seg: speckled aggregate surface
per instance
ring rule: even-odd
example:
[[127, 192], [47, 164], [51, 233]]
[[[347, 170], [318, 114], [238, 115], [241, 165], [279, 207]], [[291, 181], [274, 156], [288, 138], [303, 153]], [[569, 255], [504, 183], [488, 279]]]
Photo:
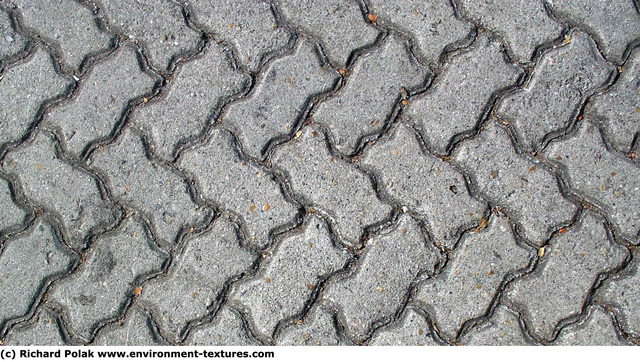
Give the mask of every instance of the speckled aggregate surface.
[[637, 0], [391, 0], [224, 0], [0, 0], [0, 343], [6, 345], [631, 345], [640, 343], [640, 179], [640, 18]]

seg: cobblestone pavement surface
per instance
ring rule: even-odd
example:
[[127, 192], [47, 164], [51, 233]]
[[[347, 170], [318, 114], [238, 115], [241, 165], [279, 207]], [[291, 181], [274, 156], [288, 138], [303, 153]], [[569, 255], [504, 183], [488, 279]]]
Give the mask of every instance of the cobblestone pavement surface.
[[624, 345], [640, 343], [640, 160], [636, 156], [640, 127], [640, 18], [637, 0], [242, 0], [0, 0], [0, 342], [5, 345], [275, 345]]

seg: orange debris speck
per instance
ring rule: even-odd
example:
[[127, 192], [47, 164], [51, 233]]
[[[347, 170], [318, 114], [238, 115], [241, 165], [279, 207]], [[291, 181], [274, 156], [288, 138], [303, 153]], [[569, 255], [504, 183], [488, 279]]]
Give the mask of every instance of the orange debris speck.
[[377, 16], [373, 14], [368, 14], [368, 19], [373, 22], [376, 22], [377, 20]]
[[139, 287], [134, 288], [133, 293], [134, 296], [136, 296], [140, 295], [142, 291], [142, 287], [138, 286]]

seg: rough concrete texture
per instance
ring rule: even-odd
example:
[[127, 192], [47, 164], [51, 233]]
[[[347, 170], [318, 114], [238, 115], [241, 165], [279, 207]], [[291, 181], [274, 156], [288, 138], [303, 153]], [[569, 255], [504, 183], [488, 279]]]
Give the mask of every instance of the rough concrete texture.
[[523, 140], [523, 148], [527, 150], [538, 150], [550, 133], [561, 131], [573, 122], [586, 99], [605, 85], [615, 68], [604, 60], [598, 51], [593, 40], [584, 33], [575, 31], [566, 36], [562, 46], [555, 48], [544, 54], [534, 69], [533, 73], [524, 88], [511, 95], [504, 97], [496, 113], [499, 118], [513, 124], [516, 131]]
[[305, 110], [313, 97], [331, 90], [339, 78], [339, 73], [327, 67], [323, 67], [322, 60], [318, 52], [317, 43], [306, 39], [301, 39], [293, 52], [270, 63], [263, 73], [251, 95], [244, 99], [230, 105], [223, 118], [223, 123], [237, 134], [243, 146], [245, 153], [257, 158], [262, 158], [270, 141], [276, 138], [285, 137], [290, 134], [297, 123], [303, 116]]
[[206, 31], [213, 33], [223, 41], [230, 43], [235, 51], [240, 62], [251, 72], [258, 73], [266, 61], [275, 53], [281, 51], [287, 45], [290, 35], [288, 31], [278, 25], [269, 4], [258, 0], [252, 0], [241, 2], [230, 0], [220, 1], [192, 0], [188, 2], [192, 7], [195, 20], [202, 23]]
[[[97, 18], [90, 8], [72, 0], [12, 0], [21, 14], [24, 26], [37, 34], [47, 39], [52, 45], [60, 48], [65, 67], [74, 70], [78, 70], [86, 57], [105, 50], [109, 48], [113, 36], [101, 31], [97, 26]], [[74, 14], [73, 18], [67, 15]]]
[[640, 343], [640, 221], [640, 164], [638, 160], [640, 129], [640, 19], [637, 0], [62, 0], [0, 0], [0, 345], [623, 345]]
[[515, 56], [515, 60], [521, 63], [528, 63], [532, 58], [537, 48], [551, 42], [559, 36], [562, 30], [562, 25], [554, 21], [548, 16], [542, 1], [536, 0], [459, 0], [459, 11], [466, 17], [485, 28], [496, 33], [506, 41], [511, 52]]
[[376, 235], [368, 241], [355, 269], [347, 279], [345, 274], [329, 282], [323, 293], [322, 299], [337, 310], [341, 321], [345, 328], [346, 334], [357, 340], [364, 340], [370, 332], [375, 324], [392, 316], [404, 303], [413, 281], [419, 274], [432, 273], [435, 265], [439, 259], [437, 249], [432, 245], [426, 243], [418, 223], [411, 216], [403, 215], [393, 229], [385, 234]]
[[594, 95], [587, 107], [586, 112], [588, 115], [598, 120], [602, 124], [608, 140], [613, 147], [623, 152], [629, 151], [633, 147], [634, 138], [640, 131], [640, 50], [637, 49], [632, 52], [630, 57], [624, 67], [619, 68], [620, 73], [620, 78], [612, 87], [602, 94]]
[[549, 147], [547, 158], [559, 164], [564, 170], [572, 189], [581, 196], [606, 210], [607, 215], [623, 236], [628, 238], [637, 243], [640, 230], [640, 166], [626, 158], [608, 150], [604, 144], [601, 132], [593, 123], [584, 122], [576, 134]]
[[546, 342], [554, 339], [558, 327], [569, 318], [579, 314], [602, 273], [613, 270], [622, 264], [628, 252], [624, 247], [611, 241], [602, 220], [590, 212], [586, 212], [577, 224], [552, 240], [538, 252], [539, 260], [536, 270], [511, 284], [506, 291], [506, 298], [515, 308], [521, 310], [526, 324], [534, 336]]
[[[508, 218], [495, 216], [485, 225], [486, 229], [480, 230], [476, 233], [466, 235], [454, 251], [450, 255], [444, 271], [436, 277], [428, 280], [420, 286], [416, 295], [416, 300], [425, 304], [427, 309], [432, 311], [435, 324], [439, 329], [440, 335], [453, 341], [464, 322], [484, 315], [489, 308], [501, 284], [509, 274], [526, 267], [530, 260], [532, 251], [516, 244], [509, 222]], [[459, 308], [449, 308], [456, 304]]]
[[0, 7], [0, 62], [6, 61], [8, 58], [16, 55], [26, 47], [26, 38], [17, 33], [13, 27], [9, 13], [3, 11]]
[[428, 68], [420, 65], [412, 56], [407, 45], [400, 37], [391, 36], [386, 38], [381, 47], [359, 58], [354, 64], [352, 72], [348, 77], [344, 86], [330, 99], [322, 103], [315, 112], [313, 117], [315, 121], [326, 126], [331, 131], [336, 149], [345, 154], [352, 154], [356, 150], [359, 140], [364, 136], [371, 134], [378, 134], [393, 113], [394, 107], [406, 92], [413, 92], [422, 87], [430, 73]]
[[390, 28], [407, 35], [415, 42], [416, 50], [416, 56], [420, 57], [429, 64], [434, 65], [438, 64], [443, 51], [452, 49], [462, 44], [473, 28], [472, 24], [456, 17], [453, 8], [447, 0], [428, 1], [406, 0], [371, 0], [369, 9], [370, 13], [377, 17], [376, 22], [383, 27]]
[[473, 187], [505, 210], [513, 220], [519, 223], [525, 238], [537, 245], [542, 245], [556, 227], [570, 222], [576, 210], [576, 206], [563, 198], [556, 180], [546, 167], [518, 153], [504, 129], [491, 122], [477, 138], [462, 143], [455, 153], [453, 158], [464, 170], [473, 175]]
[[[485, 35], [480, 35], [471, 47], [463, 50], [448, 62], [440, 75], [426, 92], [409, 101], [404, 117], [418, 128], [424, 136], [430, 149], [439, 154], [446, 154], [454, 136], [461, 133], [471, 131], [486, 114], [490, 101], [496, 92], [513, 85], [523, 71], [514, 65], [506, 63], [501, 45], [497, 40]], [[475, 72], [474, 69], [485, 69], [485, 72]]]
[[29, 127], [35, 122], [38, 112], [44, 101], [63, 95], [70, 82], [56, 72], [50, 55], [42, 48], [38, 47], [24, 62], [15, 65], [2, 73], [2, 81], [0, 81], [0, 130], [0, 143], [20, 140], [25, 134]]
[[326, 276], [344, 267], [348, 256], [345, 252], [334, 247], [327, 224], [319, 216], [313, 215], [307, 221], [301, 234], [286, 238], [264, 256], [261, 262], [258, 272], [252, 278], [235, 285], [229, 296], [229, 301], [233, 304], [238, 304], [240, 308], [247, 310], [247, 314], [255, 327], [257, 332], [268, 338], [273, 334], [277, 325], [282, 321], [293, 317], [302, 313], [316, 286]]

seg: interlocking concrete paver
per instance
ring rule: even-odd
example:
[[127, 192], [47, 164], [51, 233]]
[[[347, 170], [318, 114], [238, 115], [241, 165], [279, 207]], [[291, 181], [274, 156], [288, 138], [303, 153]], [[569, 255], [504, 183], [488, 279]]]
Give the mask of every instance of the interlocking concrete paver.
[[364, 340], [375, 323], [391, 316], [402, 306], [413, 280], [422, 273], [433, 273], [435, 265], [439, 259], [437, 249], [432, 245], [425, 242], [419, 224], [404, 213], [400, 218], [396, 227], [388, 233], [375, 236], [368, 241], [357, 268], [349, 275], [330, 281], [323, 292], [322, 298], [335, 307], [348, 335], [357, 340]]
[[568, 326], [561, 331], [558, 337], [554, 342], [555, 345], [571, 346], [599, 346], [622, 345], [628, 345], [631, 343], [621, 341], [618, 337], [614, 323], [610, 315], [600, 307], [596, 306], [589, 307], [588, 318], [581, 323]]
[[522, 346], [534, 343], [526, 337], [520, 327], [517, 314], [502, 305], [499, 305], [494, 311], [490, 319], [476, 327], [471, 329], [460, 338], [460, 343], [464, 345], [479, 345], [502, 346]]
[[351, 344], [340, 337], [336, 328], [335, 317], [329, 309], [320, 304], [316, 304], [309, 312], [302, 322], [291, 325], [283, 329], [281, 333], [277, 336], [276, 345], [295, 346], [334, 346], [349, 345]]
[[548, 159], [562, 166], [566, 171], [571, 189], [588, 200], [602, 207], [607, 215], [624, 236], [637, 242], [640, 231], [640, 179], [640, 167], [626, 158], [608, 150], [603, 143], [602, 136], [597, 126], [589, 122], [584, 122], [578, 132], [572, 137], [551, 145], [546, 155]]
[[469, 194], [463, 175], [454, 169], [446, 162], [436, 157], [424, 154], [414, 132], [407, 125], [399, 124], [392, 136], [365, 150], [361, 162], [375, 171], [379, 176], [380, 185], [398, 202], [421, 216], [436, 240], [451, 250], [458, 239], [461, 231], [476, 225], [481, 221], [486, 205], [482, 202], [475, 199]]
[[537, 48], [541, 45], [552, 41], [560, 36], [562, 29], [562, 25], [552, 20], [547, 14], [542, 1], [520, 0], [482, 0], [478, 1], [470, 0], [459, 0], [460, 7], [458, 8], [462, 15], [470, 19], [485, 28], [496, 33], [506, 40], [517, 61], [524, 64], [531, 60]]
[[112, 226], [118, 217], [120, 213], [116, 206], [102, 196], [96, 179], [88, 172], [65, 162], [58, 157], [54, 139], [48, 134], [38, 133], [28, 146], [16, 149], [8, 153], [2, 164], [3, 168], [9, 172], [15, 174], [21, 185], [26, 197], [38, 207], [42, 206], [53, 213], [63, 223], [65, 234], [65, 241], [75, 248], [83, 248], [86, 243], [86, 238]]
[[633, 334], [637, 337], [640, 336], [640, 316], [636, 313], [640, 307], [640, 288], [639, 253], [637, 248], [634, 253], [632, 262], [628, 268], [620, 274], [604, 282], [595, 295], [595, 300], [601, 303], [612, 306], [619, 315], [619, 321], [623, 330], [627, 333]]
[[187, 182], [167, 167], [152, 161], [148, 157], [143, 140], [139, 134], [131, 130], [126, 130], [117, 143], [105, 147], [93, 156], [92, 161], [94, 167], [107, 175], [113, 195], [130, 204], [144, 214], [152, 223], [159, 239], [163, 244], [173, 243], [181, 231], [203, 221], [206, 215], [206, 210], [193, 202], [187, 188]]
[[122, 324], [116, 323], [107, 326], [100, 331], [93, 344], [101, 346], [153, 346], [165, 344], [157, 339], [152, 331], [150, 316], [141, 308], [134, 305], [129, 311], [126, 317], [122, 322]]
[[503, 98], [496, 112], [500, 118], [513, 124], [518, 134], [523, 138], [524, 143], [520, 146], [528, 150], [535, 150], [540, 148], [549, 133], [560, 131], [568, 126], [576, 116], [583, 103], [600, 88], [605, 86], [611, 74], [615, 71], [614, 67], [605, 61], [598, 51], [593, 40], [584, 33], [575, 31], [568, 35], [563, 46], [552, 49], [543, 55], [537, 64], [527, 84], [521, 90]]
[[[201, 57], [183, 65], [176, 73], [161, 98], [136, 111], [132, 117], [135, 124], [148, 133], [150, 138], [154, 141], [154, 149], [159, 156], [166, 159], [172, 159], [175, 147], [186, 140], [195, 136], [202, 132], [206, 125], [210, 123], [210, 119], [231, 96], [242, 91], [249, 84], [249, 76], [238, 71], [232, 65], [230, 55], [221, 45], [212, 44]], [[176, 123], [182, 127], [175, 127]]]
[[4, 179], [0, 177], [0, 233], [4, 232], [7, 228], [21, 223], [26, 215], [26, 212], [16, 205], [12, 198], [11, 191], [9, 187], [9, 183]]
[[394, 106], [402, 96], [402, 90], [409, 91], [414, 91], [422, 87], [431, 73], [428, 68], [419, 64], [411, 54], [407, 45], [401, 38], [394, 36], [389, 36], [381, 47], [358, 58], [354, 64], [352, 72], [343, 88], [335, 95], [319, 105], [313, 116], [314, 120], [327, 126], [332, 133], [334, 144], [337, 149], [343, 153], [350, 154], [354, 152], [361, 137], [372, 133], [379, 132], [393, 112]]
[[599, 345], [640, 343], [639, 220], [640, 50], [640, 20], [638, 0], [216, 0], [0, 0], [0, 344], [139, 345]]
[[179, 166], [195, 175], [204, 198], [211, 200], [241, 218], [249, 242], [254, 245], [263, 248], [270, 244], [270, 231], [294, 221], [296, 210], [295, 206], [284, 198], [276, 181], [271, 173], [265, 169], [246, 162], [238, 156], [231, 134], [226, 131], [216, 130], [209, 144], [189, 151], [183, 154], [179, 161]]
[[345, 251], [335, 248], [327, 225], [320, 217], [313, 215], [307, 221], [301, 234], [285, 238], [263, 259], [258, 273], [250, 279], [234, 285], [228, 301], [248, 310], [249, 319], [253, 324], [257, 332], [268, 338], [272, 335], [279, 322], [302, 312], [314, 289], [323, 277], [342, 268], [346, 263], [348, 255]]
[[[458, 332], [466, 321], [483, 316], [490, 306], [501, 284], [507, 275], [527, 266], [532, 255], [531, 251], [517, 244], [510, 226], [508, 218], [493, 215], [485, 229], [476, 233], [468, 233], [461, 239], [460, 244], [451, 254], [442, 274], [428, 280], [419, 287], [415, 300], [425, 303], [428, 309], [433, 310], [432, 317], [439, 329], [440, 335], [454, 341]], [[452, 304], [458, 307], [451, 308]]]
[[287, 136], [291, 131], [304, 113], [305, 109], [313, 96], [330, 91], [339, 79], [339, 73], [330, 70], [323, 67], [317, 51], [317, 46], [315, 42], [305, 39], [300, 39], [293, 53], [278, 59], [270, 63], [257, 81], [257, 85], [250, 96], [229, 106], [227, 111], [222, 118], [224, 124], [231, 127], [238, 136], [245, 152], [253, 157], [262, 158], [266, 147], [272, 139]]
[[351, 164], [338, 158], [333, 157], [327, 148], [326, 137], [319, 127], [309, 125], [300, 132], [297, 140], [286, 144], [276, 149], [272, 158], [273, 164], [287, 171], [291, 179], [291, 186], [294, 192], [300, 194], [310, 205], [329, 215], [335, 223], [334, 227], [342, 242], [352, 245], [356, 245], [363, 231], [367, 226], [384, 220], [391, 213], [391, 207], [383, 203], [377, 198], [370, 180], [364, 173], [358, 170]]
[[66, 308], [69, 315], [68, 328], [83, 339], [87, 341], [91, 340], [92, 334], [100, 322], [119, 317], [128, 297], [132, 296], [137, 281], [141, 277], [154, 271], [159, 273], [163, 260], [163, 256], [158, 250], [154, 248], [141, 221], [129, 218], [124, 223], [114, 234], [100, 237], [92, 243], [89, 250], [84, 254], [85, 260], [73, 274], [66, 278], [57, 282], [49, 297], [48, 301], [60, 303]]
[[416, 43], [416, 52], [426, 61], [431, 64], [437, 64], [442, 53], [447, 47], [463, 42], [473, 28], [473, 25], [457, 18], [454, 13], [454, 9], [449, 1], [441, 0], [432, 1], [402, 0], [385, 1], [381, 0], [369, 0], [369, 11], [376, 16], [376, 23], [382, 26], [396, 29], [410, 36]]
[[70, 269], [74, 257], [61, 245], [52, 227], [41, 219], [38, 219], [28, 232], [5, 242], [0, 259], [0, 287], [3, 291], [0, 297], [0, 331], [7, 327], [7, 323], [12, 319], [22, 317], [26, 315], [46, 286], [47, 281]]
[[8, 58], [17, 54], [24, 49], [27, 43], [27, 39], [23, 36], [17, 33], [13, 28], [11, 19], [8, 13], [0, 9], [0, 62], [5, 60]]
[[151, 63], [160, 70], [166, 70], [174, 58], [184, 53], [196, 50], [201, 37], [199, 33], [187, 26], [182, 7], [175, 2], [168, 0], [138, 0], [134, 1], [120, 0], [96, 0], [97, 4], [104, 12], [110, 26], [119, 31], [129, 38], [146, 46]]
[[22, 17], [23, 22], [26, 27], [35, 31], [40, 35], [45, 37], [59, 46], [66, 66], [72, 70], [78, 70], [86, 56], [108, 49], [111, 43], [112, 36], [102, 31], [97, 27], [96, 18], [91, 9], [78, 2], [70, 0], [12, 0]]
[[640, 92], [639, 88], [640, 80], [640, 49], [637, 49], [632, 52], [630, 57], [625, 66], [621, 68], [622, 73], [616, 83], [603, 94], [593, 95], [585, 113], [590, 116], [597, 119], [603, 124], [609, 140], [612, 146], [621, 151], [627, 151], [631, 148], [635, 135], [640, 132]]
[[55, 316], [48, 309], [41, 309], [35, 316], [33, 321], [24, 326], [14, 327], [7, 335], [2, 343], [7, 346], [62, 346], [66, 345], [62, 336], [61, 331]]
[[335, 0], [326, 0], [321, 2], [310, 0], [278, 0], [276, 4], [278, 9], [286, 20], [303, 31], [321, 40], [325, 54], [334, 65], [345, 68], [352, 52], [357, 49], [373, 44], [379, 32], [372, 26], [365, 23], [357, 1], [350, 0], [345, 1]]
[[547, 0], [552, 10], [559, 18], [567, 20], [582, 28], [590, 34], [595, 37], [607, 59], [617, 63], [622, 63], [624, 54], [627, 48], [631, 43], [640, 39], [640, 18], [637, 7], [633, 0], [618, 0], [604, 1], [590, 0], [586, 1], [578, 0]]
[[190, 345], [215, 346], [219, 345], [223, 346], [252, 345], [259, 345], [256, 341], [250, 337], [247, 331], [244, 327], [243, 322], [238, 312], [228, 308], [223, 308], [217, 314], [213, 321], [200, 326], [189, 336], [187, 340]]
[[251, 0], [242, 2], [231, 0], [220, 1], [192, 0], [189, 3], [194, 10], [194, 14], [198, 21], [204, 25], [207, 30], [215, 34], [223, 40], [232, 44], [238, 53], [240, 62], [253, 72], [258, 72], [268, 56], [283, 49], [287, 45], [290, 35], [284, 28], [278, 26], [268, 3], [258, 0]]
[[202, 235], [191, 238], [186, 241], [186, 245], [172, 261], [168, 274], [146, 283], [141, 292], [140, 299], [151, 307], [154, 318], [158, 323], [160, 330], [166, 338], [173, 342], [179, 342], [188, 323], [206, 316], [209, 311], [209, 307], [215, 303], [226, 282], [231, 279], [249, 271], [257, 256], [240, 246], [236, 230], [229, 220], [217, 219], [211, 229]]
[[109, 136], [115, 125], [119, 120], [129, 100], [150, 91], [156, 80], [143, 72], [139, 65], [136, 52], [132, 47], [124, 46], [111, 58], [96, 65], [86, 77], [73, 101], [51, 109], [46, 116], [46, 122], [61, 129], [61, 133], [68, 150], [79, 155], [91, 141]]
[[525, 237], [534, 244], [541, 246], [557, 225], [568, 224], [578, 208], [562, 197], [555, 178], [547, 169], [517, 153], [512, 144], [506, 132], [492, 122], [474, 139], [463, 142], [455, 152], [453, 158], [467, 172], [473, 176], [474, 185], [480, 193], [493, 200], [496, 204], [505, 209], [513, 220], [519, 223]]
[[[434, 152], [441, 154], [445, 154], [453, 136], [463, 132], [472, 130], [486, 112], [490, 101], [495, 92], [513, 85], [522, 73], [521, 69], [505, 61], [502, 45], [496, 40], [486, 35], [480, 35], [471, 47], [456, 55], [444, 68], [442, 73], [425, 93], [411, 99], [404, 114], [405, 118], [419, 129], [426, 138], [427, 143]], [[476, 69], [484, 69], [483, 73], [475, 72]]]
[[407, 308], [399, 321], [395, 323], [377, 330], [369, 342], [370, 345], [399, 346], [413, 345], [420, 346], [438, 346], [439, 344], [435, 341], [433, 333], [430, 326], [425, 318], [413, 308]]
[[8, 69], [3, 73], [0, 83], [0, 130], [0, 146], [4, 143], [10, 141], [16, 141], [23, 137], [30, 126], [34, 122], [41, 103], [64, 93], [70, 82], [55, 72], [51, 57], [43, 48], [37, 47], [33, 54], [23, 62]]
[[514, 306], [523, 311], [525, 321], [529, 329], [543, 340], [552, 340], [556, 326], [564, 319], [577, 315], [581, 312], [587, 296], [600, 274], [618, 267], [626, 257], [627, 252], [625, 248], [611, 241], [608, 236], [605, 225], [601, 219], [590, 212], [586, 212], [577, 225], [558, 235], [545, 246], [545, 251], [539, 265], [534, 272], [517, 280], [507, 288], [506, 297]]

